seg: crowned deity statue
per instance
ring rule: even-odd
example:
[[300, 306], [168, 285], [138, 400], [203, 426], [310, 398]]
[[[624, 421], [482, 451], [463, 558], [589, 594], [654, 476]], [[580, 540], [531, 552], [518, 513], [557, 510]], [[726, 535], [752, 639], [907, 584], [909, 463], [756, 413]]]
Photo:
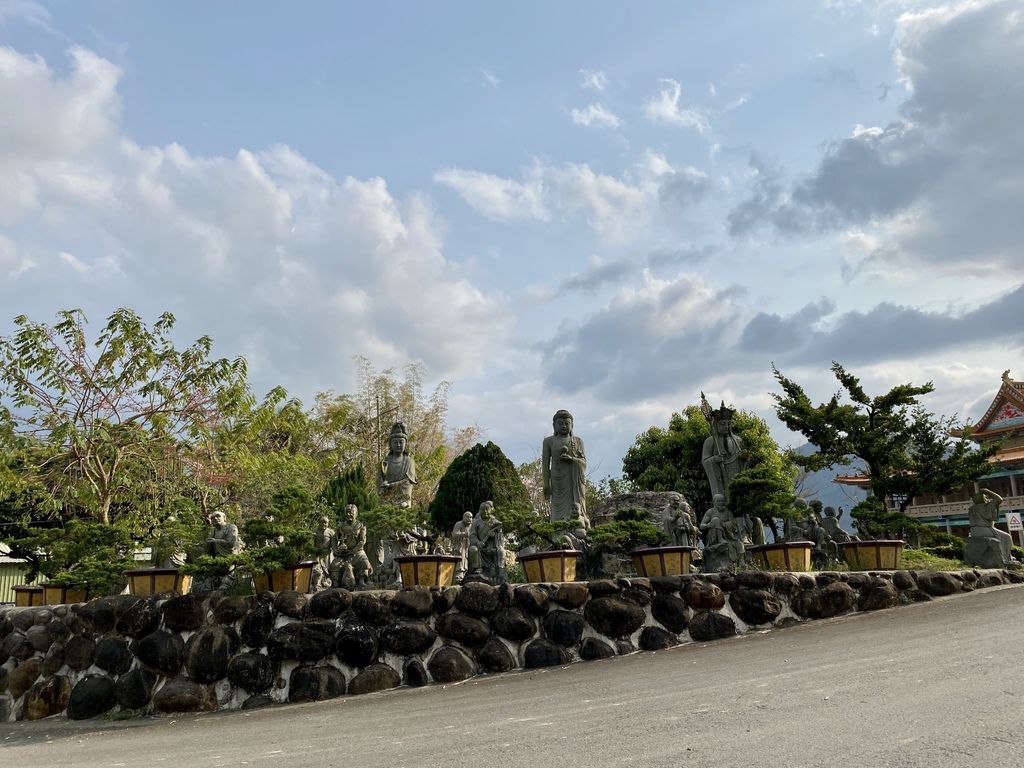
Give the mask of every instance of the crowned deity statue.
[[541, 465], [544, 496], [551, 499], [550, 519], [554, 521], [579, 520], [586, 530], [590, 524], [585, 500], [586, 457], [582, 439], [573, 435], [573, 416], [566, 410], [559, 410], [553, 417], [553, 434], [543, 440]]
[[408, 435], [405, 424], [400, 421], [393, 425], [389, 438], [389, 453], [380, 464], [377, 483], [378, 495], [384, 503], [408, 509], [412, 504], [412, 490], [417, 481], [415, 461], [408, 450]]
[[704, 441], [702, 453], [702, 464], [708, 478], [713, 497], [721, 494], [728, 505], [730, 501], [729, 489], [736, 475], [747, 467], [748, 457], [743, 440], [732, 433], [732, 421], [735, 410], [725, 406], [724, 400], [719, 409], [713, 409], [701, 392], [701, 409], [711, 428], [711, 435]]

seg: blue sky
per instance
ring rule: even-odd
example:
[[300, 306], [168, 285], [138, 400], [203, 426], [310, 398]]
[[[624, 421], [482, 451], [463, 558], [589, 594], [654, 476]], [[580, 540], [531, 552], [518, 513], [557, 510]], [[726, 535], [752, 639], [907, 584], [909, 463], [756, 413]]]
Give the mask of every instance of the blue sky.
[[20, 312], [46, 320], [60, 307], [83, 306], [94, 320], [125, 304], [151, 317], [174, 310], [183, 338], [209, 332], [223, 355], [247, 354], [258, 388], [282, 384], [306, 399], [320, 389], [351, 389], [357, 353], [384, 367], [422, 360], [434, 379], [453, 379], [452, 421], [478, 424], [518, 462], [534, 458], [556, 408], [573, 409], [597, 475], [615, 474], [634, 435], [706, 393], [765, 415], [780, 441], [799, 442], [770, 415], [771, 361], [824, 398], [832, 389], [829, 361], [843, 360], [877, 389], [905, 380], [935, 380], [934, 411], [978, 416], [1006, 367], [1022, 377], [1024, 154], [1024, 21], [1018, 4], [1005, 0], [674, 3], [520, 3], [508, 8], [479, 4], [0, 2], [0, 235], [0, 334]]

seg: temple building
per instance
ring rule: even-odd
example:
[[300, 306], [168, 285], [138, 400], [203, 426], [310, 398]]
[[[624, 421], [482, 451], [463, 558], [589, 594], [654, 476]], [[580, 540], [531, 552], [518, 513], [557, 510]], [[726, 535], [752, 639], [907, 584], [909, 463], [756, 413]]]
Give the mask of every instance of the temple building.
[[[989, 459], [993, 469], [975, 483], [956, 492], [942, 495], [928, 494], [914, 498], [905, 513], [923, 522], [943, 528], [948, 532], [963, 537], [969, 534], [967, 513], [973, 495], [982, 488], [989, 488], [1003, 498], [999, 528], [1006, 531], [1006, 512], [1024, 511], [1024, 381], [1012, 380], [1007, 370], [1002, 376], [1002, 383], [991, 404], [978, 422], [970, 426], [968, 438], [980, 444], [995, 440], [1005, 441], [997, 453]], [[837, 483], [867, 488], [867, 478], [860, 475], [835, 477]], [[894, 507], [892, 499], [885, 499], [887, 506]], [[964, 434], [957, 430], [952, 436], [960, 437]]]

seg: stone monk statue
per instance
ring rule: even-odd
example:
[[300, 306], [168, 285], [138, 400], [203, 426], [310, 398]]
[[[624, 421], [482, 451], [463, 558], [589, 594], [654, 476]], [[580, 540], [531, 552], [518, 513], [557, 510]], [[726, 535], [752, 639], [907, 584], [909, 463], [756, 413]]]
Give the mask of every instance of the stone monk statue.
[[1015, 563], [1011, 553], [1012, 539], [1010, 534], [994, 527], [999, 517], [1002, 498], [991, 489], [983, 488], [972, 499], [972, 504], [968, 511], [968, 518], [970, 529], [964, 550], [964, 560], [970, 565], [985, 568], [1001, 568]]
[[555, 521], [579, 519], [585, 528], [589, 528], [590, 521], [586, 511], [585, 494], [586, 459], [583, 440], [573, 435], [573, 416], [566, 410], [560, 410], [553, 415], [553, 435], [544, 438], [542, 450], [542, 478], [544, 495], [551, 500], [550, 520]]
[[400, 421], [393, 425], [389, 438], [389, 453], [381, 463], [379, 468], [377, 485], [379, 498], [385, 503], [408, 509], [412, 504], [412, 488], [417, 482], [415, 461], [408, 451], [408, 434], [404, 423]]
[[743, 440], [732, 433], [732, 419], [735, 411], [722, 403], [719, 409], [712, 409], [705, 397], [701, 392], [701, 409], [708, 421], [711, 428], [711, 435], [705, 440], [702, 452], [702, 465], [707, 475], [713, 496], [722, 495], [728, 505], [730, 499], [729, 488], [737, 474], [747, 467], [748, 457]]

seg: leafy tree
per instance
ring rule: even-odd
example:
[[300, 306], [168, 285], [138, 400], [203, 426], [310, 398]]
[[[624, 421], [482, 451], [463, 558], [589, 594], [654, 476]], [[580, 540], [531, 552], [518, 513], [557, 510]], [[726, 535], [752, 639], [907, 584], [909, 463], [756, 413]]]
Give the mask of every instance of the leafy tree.
[[100, 523], [109, 523], [114, 502], [129, 493], [142, 465], [154, 469], [175, 459], [174, 442], [205, 430], [219, 412], [245, 394], [245, 360], [210, 359], [212, 341], [205, 336], [181, 351], [170, 340], [175, 317], [166, 312], [150, 327], [130, 309], [115, 310], [93, 344], [86, 339], [86, 318], [80, 310], [62, 310], [53, 326], [17, 317], [15, 335], [0, 340], [0, 416], [6, 427], [48, 448], [31, 469], [54, 498], [84, 509]]
[[378, 501], [374, 490], [367, 481], [364, 466], [357, 464], [340, 473], [329, 480], [321, 492], [321, 498], [330, 509], [335, 519], [339, 519], [348, 504], [355, 504], [362, 515], [371, 510], [377, 505]]
[[[698, 518], [712, 505], [711, 488], [701, 462], [704, 440], [710, 436], [710, 426], [699, 408], [693, 404], [680, 413], [672, 413], [667, 429], [652, 427], [637, 437], [623, 459], [624, 476], [636, 491], [677, 491], [686, 496]], [[734, 432], [743, 439], [748, 456], [749, 467], [736, 477], [730, 491], [734, 512], [758, 516], [767, 523], [790, 505], [796, 474], [792, 457], [780, 451], [763, 420], [748, 412], [737, 411], [732, 422]]]
[[[797, 464], [812, 471], [847, 463], [851, 455], [865, 462], [872, 495], [878, 500], [892, 498], [901, 516], [915, 497], [928, 492], [942, 493], [960, 488], [988, 472], [988, 459], [1000, 446], [994, 443], [977, 450], [966, 441], [953, 442], [948, 434], [957, 423], [954, 419], [929, 415], [919, 404], [919, 398], [933, 391], [931, 382], [923, 385], [901, 384], [884, 394], [872, 397], [867, 394], [857, 377], [847, 371], [838, 363], [833, 363], [832, 370], [842, 389], [827, 402], [815, 406], [800, 386], [772, 368], [784, 394], [773, 394], [779, 418], [787, 427], [804, 435], [817, 449], [817, 453], [792, 457]], [[903, 529], [912, 524], [904, 521], [897, 527]]]
[[529, 495], [515, 467], [496, 444], [489, 442], [485, 445], [478, 443], [453, 461], [440, 481], [436, 495], [429, 507], [429, 516], [433, 525], [441, 532], [448, 532], [467, 510], [475, 512], [483, 501], [494, 501], [496, 516], [503, 521], [507, 533], [521, 532], [524, 521], [533, 516]]
[[130, 534], [123, 526], [106, 524], [90, 520], [69, 520], [65, 526], [36, 530], [25, 543], [46, 554], [39, 563], [39, 571], [52, 582], [74, 587], [88, 587], [94, 596], [120, 590], [126, 582], [122, 572], [135, 566], [133, 554], [135, 543]]

